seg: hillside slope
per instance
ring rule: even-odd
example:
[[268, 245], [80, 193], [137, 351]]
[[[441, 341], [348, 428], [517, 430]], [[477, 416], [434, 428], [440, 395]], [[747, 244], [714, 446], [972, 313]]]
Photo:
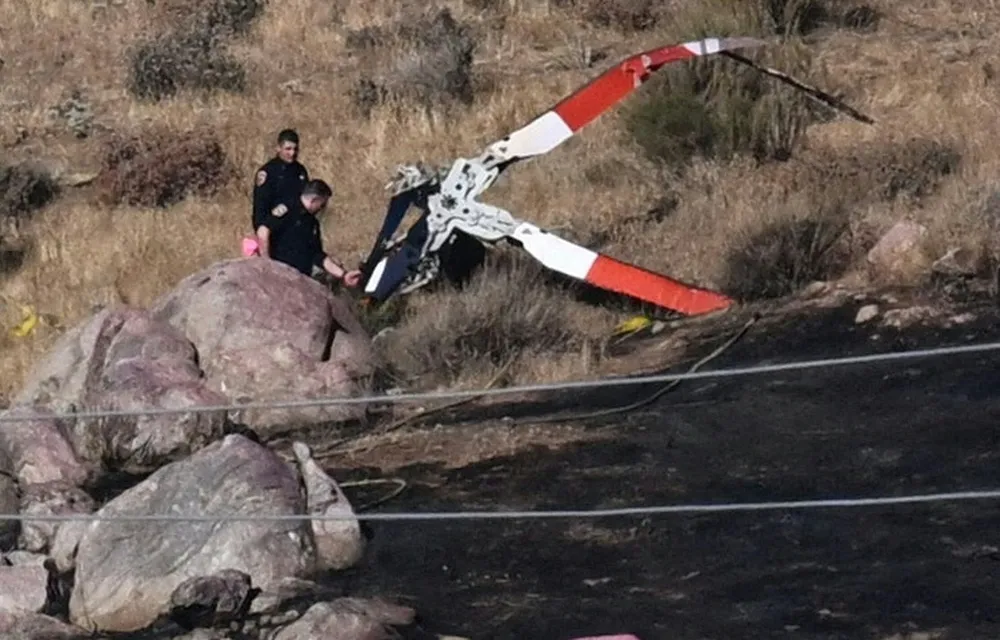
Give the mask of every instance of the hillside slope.
[[[387, 197], [382, 188], [395, 164], [417, 160], [440, 162], [471, 153], [537, 114], [619, 58], [651, 46], [714, 34], [789, 35], [761, 58], [844, 97], [878, 122], [873, 127], [827, 113], [773, 82], [760, 82], [725, 61], [676, 67], [548, 157], [517, 168], [489, 199], [517, 214], [616, 256], [751, 300], [783, 295], [820, 278], [926, 284], [927, 262], [958, 246], [967, 249], [966, 262], [981, 276], [993, 271], [998, 113], [995, 84], [997, 15], [984, 0], [856, 3], [822, 0], [739, 2], [732, 0], [529, 0], [416, 3], [295, 0], [266, 6], [249, 0], [97, 2], [0, 0], [0, 144], [4, 148], [2, 278], [4, 317], [2, 394], [8, 394], [64, 327], [80, 321], [98, 304], [146, 304], [194, 270], [237, 254], [239, 237], [247, 231], [252, 170], [269, 156], [277, 130], [293, 126], [302, 134], [303, 159], [313, 175], [329, 180], [337, 195], [324, 224], [328, 249], [348, 262], [360, 258], [380, 225]], [[462, 296], [446, 291], [415, 296], [384, 345], [400, 384], [428, 386], [482, 383], [507, 366], [506, 382], [587, 375], [623, 306], [595, 307], [541, 283], [537, 268], [522, 260], [500, 260]], [[864, 254], [892, 224], [905, 217], [927, 225], [924, 247], [913, 268], [890, 276], [867, 269]], [[21, 305], [34, 305], [48, 320], [31, 336], [18, 339], [5, 331], [19, 320]], [[96, 182], [49, 190], [51, 179], [103, 171]]]

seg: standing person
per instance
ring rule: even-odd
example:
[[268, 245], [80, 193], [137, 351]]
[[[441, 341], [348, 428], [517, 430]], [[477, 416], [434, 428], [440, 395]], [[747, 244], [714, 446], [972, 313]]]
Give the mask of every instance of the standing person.
[[[309, 181], [308, 169], [298, 160], [300, 149], [300, 141], [297, 132], [292, 129], [285, 129], [278, 133], [276, 155], [256, 170], [253, 193], [252, 228], [256, 231], [276, 206], [296, 200], [305, 184]], [[244, 243], [244, 255], [258, 254], [259, 238], [248, 238]]]
[[324, 180], [313, 179], [307, 183], [298, 198], [293, 201], [277, 204], [256, 230], [260, 242], [260, 255], [285, 263], [307, 276], [312, 276], [314, 268], [322, 269], [337, 279], [342, 279], [347, 286], [353, 287], [358, 284], [362, 273], [358, 270], [349, 271], [330, 257], [323, 249], [318, 215], [326, 206], [332, 195], [332, 190]]

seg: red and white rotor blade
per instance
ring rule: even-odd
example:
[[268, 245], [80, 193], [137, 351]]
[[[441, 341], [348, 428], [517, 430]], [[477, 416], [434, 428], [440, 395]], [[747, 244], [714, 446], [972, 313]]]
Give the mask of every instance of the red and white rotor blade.
[[764, 41], [747, 37], [711, 38], [663, 47], [639, 53], [623, 60], [557, 104], [553, 108], [489, 148], [511, 160], [540, 155], [550, 151], [621, 101], [647, 81], [651, 73], [671, 62], [682, 61], [722, 52], [766, 45]]
[[600, 288], [633, 297], [685, 315], [698, 315], [728, 308], [734, 301], [720, 293], [686, 284], [663, 275], [609, 257], [585, 248], [554, 235], [529, 223], [521, 223], [512, 235], [520, 242], [524, 249], [547, 268]]

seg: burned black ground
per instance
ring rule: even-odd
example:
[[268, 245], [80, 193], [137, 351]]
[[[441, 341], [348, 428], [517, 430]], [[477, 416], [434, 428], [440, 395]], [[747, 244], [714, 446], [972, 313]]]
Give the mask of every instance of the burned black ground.
[[[941, 638], [988, 638], [1000, 633], [997, 586], [1000, 551], [994, 547], [1000, 504], [984, 500], [933, 504], [593, 519], [485, 521], [373, 522], [371, 550], [363, 566], [330, 582], [349, 593], [397, 597], [418, 609], [425, 630], [474, 638], [567, 640], [581, 636], [631, 632], [643, 640], [674, 638], [883, 638], [919, 630], [941, 632]], [[996, 487], [1000, 408], [998, 354], [984, 353], [687, 382], [645, 410], [587, 424], [603, 437], [552, 451], [541, 448], [448, 471], [423, 463], [392, 472], [413, 482], [412, 489], [380, 511], [562, 509], [886, 496], [981, 489]], [[778, 325], [754, 330], [706, 369], [983, 342], [1000, 338], [994, 302], [980, 298], [964, 305], [977, 319], [948, 329], [884, 329], [852, 322], [860, 302], [789, 318]], [[511, 437], [531, 420], [509, 406]], [[378, 469], [333, 469], [339, 479], [378, 474]], [[617, 400], [621, 404], [650, 391], [633, 388]], [[576, 392], [593, 406], [610, 398]]]

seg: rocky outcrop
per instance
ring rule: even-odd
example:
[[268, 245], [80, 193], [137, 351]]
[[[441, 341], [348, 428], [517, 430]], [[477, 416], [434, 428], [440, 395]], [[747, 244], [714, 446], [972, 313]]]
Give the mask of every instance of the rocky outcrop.
[[212, 574], [225, 567], [247, 573], [264, 587], [282, 578], [308, 575], [315, 563], [314, 546], [307, 526], [301, 521], [253, 520], [259, 517], [302, 514], [306, 507], [295, 471], [273, 452], [239, 435], [231, 435], [186, 459], [162, 468], [140, 484], [115, 498], [98, 512], [101, 516], [210, 516], [214, 515], [243, 516], [241, 521], [182, 520], [95, 522], [81, 530], [75, 545], [76, 584], [70, 600], [70, 620], [81, 627], [109, 631], [134, 631], [145, 627], [166, 611], [174, 590], [189, 577]]
[[[274, 260], [249, 259], [222, 262], [183, 279], [173, 291], [156, 302], [151, 309], [156, 318], [180, 330], [195, 346], [209, 386], [234, 402], [264, 402], [352, 396], [370, 393], [370, 378], [375, 370], [375, 356], [371, 341], [345, 301], [333, 295], [325, 286]], [[363, 405], [330, 406], [247, 411], [233, 417], [264, 435], [275, 430], [350, 420], [363, 415]]]
[[[56, 552], [63, 570], [75, 565], [75, 584], [69, 604], [71, 621], [81, 627], [109, 631], [131, 631], [144, 628], [169, 610], [175, 591], [190, 578], [213, 575], [224, 569], [250, 575], [259, 589], [278, 589], [284, 579], [305, 577], [332, 563], [328, 556], [321, 559], [308, 520], [271, 519], [267, 516], [292, 516], [306, 513], [309, 498], [300, 489], [301, 477], [296, 469], [267, 448], [239, 435], [231, 435], [184, 460], [167, 466], [108, 503], [98, 513], [103, 516], [168, 516], [166, 520], [99, 521], [83, 526], [78, 525], [60, 530]], [[328, 532], [324, 548], [356, 548], [361, 542], [349, 539], [334, 545]], [[170, 516], [197, 515], [197, 520], [169, 520]], [[223, 521], [204, 519], [214, 515], [240, 518]]]
[[[210, 390], [204, 385], [193, 345], [167, 324], [155, 321], [146, 311], [123, 308], [103, 311], [66, 333], [31, 375], [25, 387], [14, 399], [20, 411], [37, 411], [38, 406], [54, 412], [93, 411], [115, 412], [150, 409], [180, 410], [192, 407], [225, 404], [227, 398]], [[58, 429], [48, 429], [54, 442], [56, 430], [67, 439], [73, 451], [72, 457], [66, 446], [57, 444], [54, 449], [60, 457], [60, 466], [73, 475], [71, 482], [78, 485], [83, 472], [73, 468], [73, 457], [90, 466], [109, 465], [130, 473], [148, 473], [169, 462], [180, 459], [221, 436], [225, 420], [224, 412], [178, 412], [142, 416], [127, 415], [77, 419]], [[35, 455], [45, 455], [39, 447], [25, 447]]]
[[[0, 551], [9, 551], [0, 565], [0, 632], [25, 637], [79, 637], [91, 632], [135, 632], [172, 620], [183, 627], [241, 625], [241, 618], [265, 616], [272, 631], [290, 637], [281, 625], [298, 624], [296, 634], [337, 633], [336, 637], [363, 639], [407, 616], [362, 601], [338, 600], [295, 622], [302, 610], [280, 612], [288, 595], [307, 591], [313, 604], [323, 599], [310, 579], [320, 572], [342, 570], [358, 564], [365, 551], [365, 539], [347, 496], [313, 458], [305, 443], [295, 442], [290, 463], [256, 440], [255, 434], [235, 435], [235, 421], [261, 435], [360, 417], [363, 405], [297, 408], [229, 414], [230, 403], [368, 395], [376, 363], [371, 342], [345, 302], [314, 281], [275, 261], [255, 259], [219, 263], [185, 280], [148, 310], [124, 307], [105, 309], [66, 332], [33, 370], [0, 424], [0, 512], [40, 515], [90, 514], [97, 510], [98, 519], [90, 521], [0, 521]], [[104, 488], [122, 472], [129, 477], [149, 475], [101, 506]], [[68, 608], [65, 621], [44, 615]], [[191, 514], [195, 520], [169, 518]]]

